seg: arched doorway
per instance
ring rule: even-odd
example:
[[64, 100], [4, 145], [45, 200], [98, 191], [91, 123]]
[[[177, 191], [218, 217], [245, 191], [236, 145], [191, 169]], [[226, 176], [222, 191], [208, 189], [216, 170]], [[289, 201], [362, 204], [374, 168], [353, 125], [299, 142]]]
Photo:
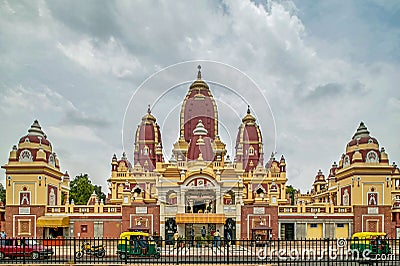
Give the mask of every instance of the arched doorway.
[[227, 219], [226, 219], [224, 227], [224, 238], [228, 240], [231, 239], [231, 240], [235, 240], [236, 238], [236, 222], [234, 218], [229, 218]]
[[177, 227], [176, 223], [175, 218], [166, 218], [165, 225], [165, 237], [166, 243], [167, 245], [171, 245], [172, 243], [174, 233], [177, 231]]

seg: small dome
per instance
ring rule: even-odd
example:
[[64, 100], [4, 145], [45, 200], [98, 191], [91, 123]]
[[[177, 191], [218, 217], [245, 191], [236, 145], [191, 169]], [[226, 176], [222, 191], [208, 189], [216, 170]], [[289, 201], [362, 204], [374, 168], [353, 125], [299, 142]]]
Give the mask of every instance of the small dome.
[[190, 89], [192, 89], [198, 87], [202, 87], [208, 89], [209, 89], [209, 87], [206, 82], [203, 81], [201, 75], [201, 65], [198, 65], [198, 70], [197, 79], [190, 85]]
[[148, 107], [147, 114], [146, 114], [142, 117], [142, 121], [147, 122], [155, 122], [156, 120], [156, 119], [151, 113], [150, 104]]
[[[347, 167], [354, 163], [360, 163], [364, 162], [369, 163], [378, 163], [381, 159], [381, 153], [379, 149], [379, 143], [374, 137], [370, 136], [370, 133], [367, 128], [363, 122], [361, 122], [352, 138], [346, 147], [346, 153], [342, 157], [339, 163], [339, 168]], [[387, 159], [383, 157], [383, 161], [386, 163]]]
[[128, 159], [125, 152], [123, 152], [121, 159], [117, 161], [117, 164], [120, 165], [120, 163], [123, 163], [127, 169], [131, 170], [132, 169], [132, 165]]
[[315, 178], [314, 183], [318, 183], [322, 182], [324, 183], [326, 182], [325, 177], [321, 170], [319, 170]]
[[19, 143], [30, 143], [28, 142], [35, 143], [39, 143], [43, 145], [50, 146], [51, 146], [51, 144], [47, 139], [47, 137], [44, 132], [43, 132], [39, 123], [37, 120], [35, 120], [28, 131], [28, 134], [20, 138]]
[[199, 135], [203, 135], [203, 136], [208, 134], [208, 132], [206, 128], [205, 129], [203, 122], [202, 124], [202, 120], [199, 120], [197, 126], [196, 124], [196, 128], [193, 130], [193, 134], [197, 136]]
[[13, 147], [13, 152], [15, 152], [15, 160], [22, 162], [39, 162], [39, 161], [47, 163], [51, 166], [59, 169], [59, 163], [58, 159], [53, 151], [52, 146], [37, 120], [36, 119], [28, 130], [28, 134], [20, 138], [18, 145], [18, 147]]
[[378, 144], [378, 141], [374, 138], [370, 136], [370, 133], [367, 128], [363, 122], [361, 122], [356, 132], [353, 136], [351, 141], [348, 144], [349, 148], [351, 146], [362, 144]]
[[256, 120], [254, 116], [252, 114], [251, 116], [250, 107], [249, 105], [248, 107], [246, 116], [242, 119], [242, 122], [246, 124], [249, 123], [255, 123]]

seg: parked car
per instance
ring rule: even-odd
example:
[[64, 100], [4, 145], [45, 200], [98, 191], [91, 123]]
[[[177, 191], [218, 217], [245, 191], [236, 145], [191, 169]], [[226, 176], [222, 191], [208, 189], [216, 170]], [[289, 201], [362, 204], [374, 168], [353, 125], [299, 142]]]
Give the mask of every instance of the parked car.
[[51, 257], [54, 253], [52, 249], [44, 247], [35, 240], [31, 239], [0, 239], [0, 260], [1, 260], [7, 257], [13, 258], [16, 257], [29, 257], [34, 260], [42, 258], [47, 259]]

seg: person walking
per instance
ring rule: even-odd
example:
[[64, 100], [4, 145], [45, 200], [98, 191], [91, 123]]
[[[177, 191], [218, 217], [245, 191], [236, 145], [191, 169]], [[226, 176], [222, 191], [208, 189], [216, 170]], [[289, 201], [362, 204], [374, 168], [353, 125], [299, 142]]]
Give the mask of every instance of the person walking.
[[177, 230], [173, 236], [174, 242], [174, 248], [177, 248], [178, 247], [178, 243], [179, 237], [178, 231]]
[[228, 230], [227, 234], [226, 239], [227, 237], [226, 241], [227, 239], [227, 245], [229, 246], [231, 244], [231, 240], [232, 238], [230, 233]]
[[194, 231], [193, 227], [192, 227], [189, 232], [190, 238], [190, 246], [194, 246]]
[[205, 226], [203, 226], [203, 228], [201, 230], [201, 234], [204, 239], [206, 236], [207, 231], [206, 230]]
[[216, 247], [220, 247], [220, 233], [218, 229], [214, 234], [214, 246]]

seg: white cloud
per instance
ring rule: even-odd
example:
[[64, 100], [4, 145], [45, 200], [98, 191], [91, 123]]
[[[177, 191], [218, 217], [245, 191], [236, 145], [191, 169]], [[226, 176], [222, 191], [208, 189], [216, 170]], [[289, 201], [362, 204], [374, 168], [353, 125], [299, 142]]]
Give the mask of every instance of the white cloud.
[[91, 38], [86, 38], [81, 40], [75, 44], [73, 43], [65, 45], [59, 42], [57, 46], [62, 52], [67, 57], [88, 70], [106, 74], [110, 73], [119, 78], [123, 78], [128, 76], [132, 76], [135, 71], [140, 67], [139, 61], [127, 52], [125, 48], [113, 37], [111, 36], [108, 41], [109, 42], [104, 43], [98, 40]]
[[[119, 153], [121, 122], [126, 103], [134, 90], [146, 77], [155, 71], [176, 62], [193, 59], [210, 59], [230, 64], [241, 69], [258, 83], [270, 102], [277, 122], [278, 134], [278, 153], [284, 153], [288, 164], [289, 182], [305, 191], [310, 187], [316, 172], [321, 168], [326, 174], [333, 160], [338, 160], [360, 121], [364, 119], [372, 135], [378, 136], [393, 160], [400, 160], [396, 130], [400, 127], [398, 94], [396, 84], [400, 84], [398, 56], [389, 62], [384, 62], [384, 51], [377, 41], [383, 31], [385, 44], [392, 48], [397, 44], [396, 25], [387, 25], [374, 19], [373, 25], [368, 23], [371, 14], [357, 13], [353, 3], [342, 2], [334, 9], [326, 2], [312, 4], [318, 15], [317, 28], [306, 23], [316, 16], [290, 1], [269, 1], [266, 8], [249, 1], [199, 1], [193, 2], [177, 1], [173, 3], [144, 1], [139, 2], [125, 1], [95, 3], [87, 2], [78, 3], [30, 2], [23, 4], [5, 1], [0, 9], [0, 70], [3, 75], [1, 86], [0, 110], [4, 124], [8, 129], [0, 143], [0, 150], [7, 150], [26, 130], [34, 118], [39, 118], [58, 151], [60, 159], [71, 172], [85, 172], [85, 168], [102, 183], [109, 174], [109, 160], [114, 152]], [[244, 87], [241, 92], [256, 111], [258, 120], [262, 125], [264, 140], [273, 134], [269, 120], [259, 107], [265, 104], [256, 90]], [[146, 91], [129, 118], [133, 132], [146, 109], [145, 105], [152, 101], [166, 89], [161, 82]], [[227, 114], [222, 122], [236, 129], [240, 121], [233, 118], [233, 114]], [[172, 138], [164, 143], [173, 143], [178, 136], [172, 136], [170, 128], [179, 126], [168, 124], [162, 136]], [[160, 117], [169, 111], [170, 105], [157, 106], [155, 115]], [[191, 69], [176, 74], [193, 79], [196, 70]], [[185, 98], [182, 93], [166, 103], [174, 103]], [[203, 71], [205, 79], [215, 74], [205, 67]], [[235, 108], [240, 116], [243, 112], [239, 104]], [[224, 99], [228, 102], [236, 101], [228, 96]], [[94, 160], [101, 168], [92, 167]], [[369, 55], [365, 60], [359, 60], [364, 55]], [[340, 14], [341, 21], [334, 20]], [[169, 151], [172, 146], [163, 146]], [[164, 77], [172, 81], [175, 77]], [[265, 150], [266, 156], [272, 151]]]

